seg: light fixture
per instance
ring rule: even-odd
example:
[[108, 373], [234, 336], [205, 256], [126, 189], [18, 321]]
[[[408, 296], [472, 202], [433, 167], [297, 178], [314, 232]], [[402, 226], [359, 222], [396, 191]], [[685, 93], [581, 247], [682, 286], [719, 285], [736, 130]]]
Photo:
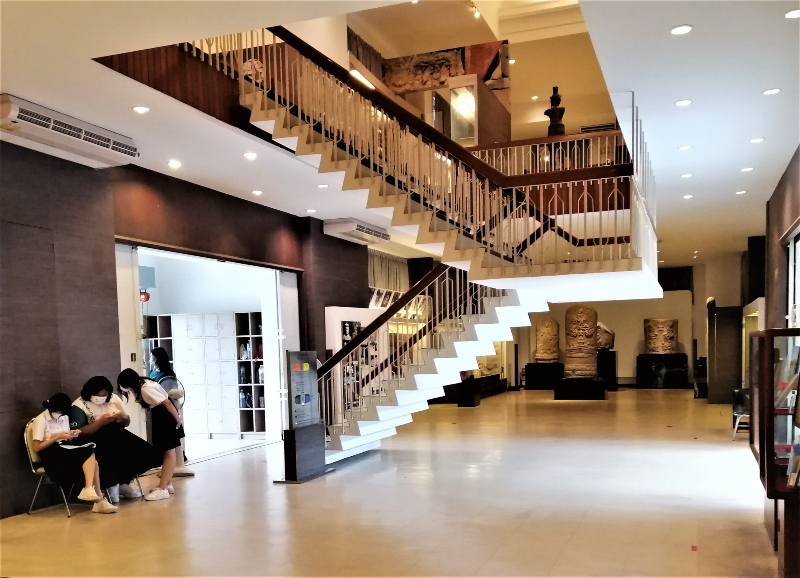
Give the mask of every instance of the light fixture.
[[248, 160], [254, 160], [257, 158], [257, 154], [253, 152], [246, 152], [245, 154], [244, 152], [244, 157]]
[[753, 171], [753, 168], [751, 167], [747, 167], [742, 169], [741, 168], [741, 172], [749, 172]]
[[757, 144], [762, 142], [766, 139], [758, 137], [760, 138], [755, 138], [750, 140], [751, 143], [755, 143]]
[[743, 191], [739, 191], [734, 194], [738, 195], [741, 195], [746, 194], [747, 191], [745, 190], [741, 190]]
[[697, 257], [697, 255], [696, 255], [692, 258], [696, 259]]
[[795, 19], [800, 18], [800, 10], [793, 10], [785, 14], [785, 18], [790, 19]]
[[666, 261], [660, 260], [659, 259], [658, 263], [663, 263]]
[[532, 100], [538, 100], [539, 97], [537, 96], [532, 96], [532, 98], [531, 96]]
[[699, 252], [696, 250], [693, 252], [696, 254]]
[[260, 190], [255, 190], [251, 193], [257, 196], [262, 194], [264, 192]]
[[318, 188], [322, 189], [327, 188], [330, 186], [327, 184], [320, 184], [319, 183]]
[[144, 114], [150, 111], [148, 107], [140, 106], [135, 106], [131, 108], [134, 109], [132, 110], [140, 114]]
[[418, 3], [419, 0], [411, 0], [411, 3], [414, 4]]
[[473, 5], [472, 7], [474, 11], [474, 16], [476, 19], [480, 17], [481, 15], [477, 8]]
[[680, 100], [675, 103], [677, 106], [686, 107], [684, 106], [689, 106], [692, 102], [691, 100], [685, 99], [684, 100]]
[[686, 200], [693, 198], [693, 195], [687, 194], [689, 195], [685, 195], [684, 194], [683, 199], [688, 199]]
[[168, 162], [169, 167], [173, 169], [177, 169], [181, 167], [182, 163], [177, 160], [173, 159]]
[[681, 175], [681, 178], [691, 178], [693, 175], [689, 173]]
[[514, 59], [509, 59], [509, 64], [513, 64], [517, 61]]
[[693, 147], [690, 145], [683, 145], [685, 146], [681, 146], [677, 149], [680, 151], [684, 151], [689, 150]]
[[765, 95], [773, 95], [778, 93], [782, 90], [778, 88], [773, 88], [763, 91], [764, 96]]
[[674, 27], [670, 31], [672, 35], [684, 35], [690, 32], [693, 28], [693, 26], [686, 24], [687, 25], [682, 25]]
[[371, 89], [375, 90], [375, 86], [368, 80], [357, 70], [353, 69], [354, 70], [350, 70], [350, 75], [352, 76]]
[[311, 214], [316, 212], [316, 209], [307, 209], [307, 213]]

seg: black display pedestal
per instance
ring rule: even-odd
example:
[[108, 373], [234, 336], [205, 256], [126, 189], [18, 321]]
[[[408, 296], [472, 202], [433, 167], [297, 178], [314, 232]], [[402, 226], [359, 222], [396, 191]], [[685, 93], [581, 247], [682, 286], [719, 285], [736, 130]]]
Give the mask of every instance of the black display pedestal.
[[693, 388], [688, 379], [688, 358], [686, 353], [671, 353], [667, 354], [639, 354], [637, 358], [636, 387], [642, 389], [688, 389]]
[[606, 386], [608, 391], [618, 391], [617, 372], [617, 351], [603, 348], [597, 350], [597, 367], [598, 377], [606, 380]]
[[598, 378], [564, 378], [557, 383], [554, 392], [554, 400], [606, 400], [607, 396], [606, 383], [604, 379]]
[[558, 362], [554, 363], [530, 363], [526, 364], [526, 377], [525, 390], [553, 390], [564, 377], [564, 367], [563, 363]]
[[327, 468], [325, 464], [325, 427], [321, 423], [284, 431], [285, 480], [275, 480], [275, 483], [297, 484], [312, 480], [333, 471], [333, 468]]

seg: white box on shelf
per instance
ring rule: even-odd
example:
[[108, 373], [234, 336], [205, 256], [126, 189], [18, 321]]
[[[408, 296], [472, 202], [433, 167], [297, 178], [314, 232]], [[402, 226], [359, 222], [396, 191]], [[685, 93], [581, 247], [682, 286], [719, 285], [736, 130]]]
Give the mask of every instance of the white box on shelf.
[[223, 411], [220, 409], [209, 409], [208, 414], [208, 424], [209, 432], [214, 433], [221, 433], [223, 430]]
[[206, 361], [218, 361], [220, 358], [220, 342], [219, 338], [215, 337], [206, 337], [204, 341], [204, 349], [205, 353], [204, 357]]
[[207, 337], [215, 337], [219, 335], [218, 318], [218, 314], [204, 314], [203, 318], [204, 336]]
[[221, 337], [220, 340], [220, 359], [225, 360], [236, 360], [237, 356], [236, 339], [233, 337]]
[[236, 362], [230, 361], [224, 361], [220, 363], [220, 371], [221, 383], [224, 385], [236, 385], [238, 382], [238, 376]]
[[222, 383], [221, 378], [220, 367], [220, 363], [215, 361], [211, 362], [207, 361], [205, 365], [205, 380], [206, 384], [211, 385], [218, 385]]
[[222, 386], [212, 386], [210, 385], [206, 387], [206, 400], [207, 406], [209, 410], [213, 410], [222, 409]]
[[238, 433], [240, 430], [239, 409], [231, 410], [224, 409], [222, 413], [222, 429], [223, 433]]
[[224, 410], [238, 409], [239, 405], [239, 388], [235, 386], [223, 386], [222, 395], [222, 406]]
[[187, 340], [187, 354], [186, 361], [203, 361], [203, 350], [204, 340], [201, 338], [191, 338]]
[[174, 339], [180, 338], [184, 338], [188, 337], [187, 322], [187, 316], [184, 314], [177, 314], [172, 316], [172, 334]]
[[220, 313], [218, 316], [218, 325], [219, 329], [218, 334], [221, 337], [233, 337], [235, 334], [235, 328], [234, 313]]
[[193, 338], [203, 337], [203, 316], [199, 314], [188, 314], [187, 317], [187, 333], [188, 337]]

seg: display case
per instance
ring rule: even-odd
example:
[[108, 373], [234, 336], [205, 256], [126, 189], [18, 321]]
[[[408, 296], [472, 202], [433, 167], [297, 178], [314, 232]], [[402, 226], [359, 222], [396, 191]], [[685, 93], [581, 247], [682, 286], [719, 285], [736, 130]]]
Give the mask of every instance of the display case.
[[750, 334], [750, 367], [751, 407], [750, 446], [758, 462], [762, 481], [769, 499], [784, 499], [797, 493], [797, 475], [800, 465], [800, 426], [797, 413], [798, 375], [800, 367], [800, 329], [771, 329]]

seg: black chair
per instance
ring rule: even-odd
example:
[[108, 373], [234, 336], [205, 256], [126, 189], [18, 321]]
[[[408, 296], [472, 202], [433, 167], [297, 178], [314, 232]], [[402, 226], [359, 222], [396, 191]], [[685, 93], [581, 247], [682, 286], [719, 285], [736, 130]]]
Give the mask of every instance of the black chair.
[[733, 441], [735, 441], [737, 432], [742, 418], [747, 418], [749, 427], [750, 415], [750, 389], [734, 389], [733, 394]]

